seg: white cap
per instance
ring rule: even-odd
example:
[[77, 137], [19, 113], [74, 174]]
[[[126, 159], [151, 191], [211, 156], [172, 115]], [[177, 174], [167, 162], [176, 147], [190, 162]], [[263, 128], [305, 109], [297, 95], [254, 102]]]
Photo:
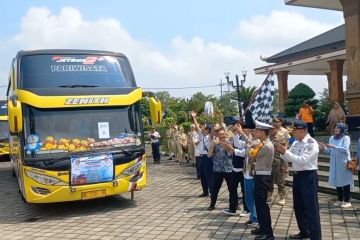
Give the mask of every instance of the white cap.
[[263, 123], [259, 121], [255, 120], [255, 126], [256, 124], [255, 128], [260, 129], [264, 129], [264, 130], [268, 129], [272, 129], [274, 127], [268, 124], [264, 123]]

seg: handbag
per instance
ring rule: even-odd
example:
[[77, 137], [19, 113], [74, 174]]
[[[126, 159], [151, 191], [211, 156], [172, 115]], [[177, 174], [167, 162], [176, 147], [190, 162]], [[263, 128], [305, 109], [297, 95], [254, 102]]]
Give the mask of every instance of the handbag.
[[351, 171], [353, 172], [351, 173], [356, 173], [357, 169], [357, 161], [356, 157], [355, 157], [353, 152], [351, 152], [351, 158], [347, 163], [347, 168]]
[[[351, 159], [347, 161], [347, 167], [352, 173], [356, 173], [357, 169], [357, 162], [356, 157], [351, 157], [354, 156], [354, 155], [351, 151], [350, 156]], [[344, 141], [343, 139], [342, 141]]]
[[347, 168], [353, 172], [354, 173], [356, 173], [357, 167], [357, 160], [354, 158], [353, 158], [347, 162]]

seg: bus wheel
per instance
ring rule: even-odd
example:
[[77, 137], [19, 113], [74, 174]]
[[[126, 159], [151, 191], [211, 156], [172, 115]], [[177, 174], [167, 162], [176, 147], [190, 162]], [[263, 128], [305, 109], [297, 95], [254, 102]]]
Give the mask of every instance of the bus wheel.
[[27, 202], [22, 193], [20, 189], [19, 188], [19, 193], [21, 197], [21, 199], [24, 203], [28, 203]]

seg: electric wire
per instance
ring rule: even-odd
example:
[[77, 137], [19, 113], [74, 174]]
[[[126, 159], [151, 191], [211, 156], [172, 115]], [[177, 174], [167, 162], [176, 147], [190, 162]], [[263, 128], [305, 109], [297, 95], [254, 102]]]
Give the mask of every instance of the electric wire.
[[[169, 87], [157, 88], [153, 88], [143, 87], [143, 89], [148, 90], [167, 90], [184, 89], [190, 89], [207, 88], [218, 87], [221, 85], [219, 84], [215, 84], [217, 85], [211, 85], [199, 86], [183, 87]], [[226, 84], [221, 84], [223, 85], [224, 85]]]

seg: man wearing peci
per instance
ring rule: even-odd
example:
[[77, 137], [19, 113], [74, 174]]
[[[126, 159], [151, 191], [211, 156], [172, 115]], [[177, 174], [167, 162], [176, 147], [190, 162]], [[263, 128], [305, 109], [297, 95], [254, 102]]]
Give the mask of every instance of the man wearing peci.
[[277, 150], [281, 153], [280, 157], [289, 162], [292, 162], [292, 166], [294, 174], [293, 181], [293, 192], [294, 210], [300, 232], [297, 234], [290, 236], [290, 239], [297, 239], [310, 238], [312, 240], [321, 240], [321, 230], [318, 199], [318, 177], [317, 173], [318, 165], [318, 159], [319, 147], [317, 142], [309, 135], [307, 127], [308, 127], [307, 123], [301, 120], [294, 120], [294, 135], [297, 139], [288, 150], [280, 144], [276, 145]]

